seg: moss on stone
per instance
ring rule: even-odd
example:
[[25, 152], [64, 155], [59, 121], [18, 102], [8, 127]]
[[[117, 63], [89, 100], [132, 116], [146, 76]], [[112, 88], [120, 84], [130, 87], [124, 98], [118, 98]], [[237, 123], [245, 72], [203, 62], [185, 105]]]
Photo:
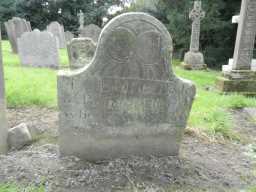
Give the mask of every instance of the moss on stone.
[[236, 93], [237, 93], [250, 96], [256, 96], [256, 79], [254, 80], [231, 80], [224, 77], [218, 77], [216, 83], [217, 88], [221, 91], [227, 93], [231, 93], [229, 92]]

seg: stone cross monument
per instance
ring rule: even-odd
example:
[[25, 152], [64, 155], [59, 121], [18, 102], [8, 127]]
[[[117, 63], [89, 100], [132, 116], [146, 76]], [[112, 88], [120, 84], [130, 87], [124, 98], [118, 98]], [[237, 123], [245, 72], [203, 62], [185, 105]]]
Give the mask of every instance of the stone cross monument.
[[7, 150], [7, 123], [5, 114], [6, 106], [5, 102], [4, 85], [3, 67], [2, 56], [1, 39], [1, 28], [0, 30], [0, 154], [3, 153], [5, 153]]
[[201, 5], [201, 1], [195, 1], [194, 4], [194, 8], [190, 13], [189, 18], [193, 21], [192, 24], [191, 42], [190, 45], [190, 51], [194, 52], [198, 52], [199, 51], [199, 47], [200, 31], [201, 20], [205, 17], [205, 12], [202, 10]]
[[201, 5], [201, 1], [195, 1], [194, 3], [194, 7], [190, 13], [189, 17], [192, 21], [192, 30], [191, 34], [190, 51], [186, 53], [183, 66], [188, 69], [202, 69], [206, 68], [206, 66], [204, 62], [204, 58], [202, 53], [199, 52], [199, 46], [200, 34], [200, 30], [201, 20], [205, 17], [205, 13], [202, 9]]
[[80, 27], [79, 28], [80, 30], [83, 29], [84, 25], [84, 14], [81, 9], [80, 12], [78, 14], [79, 21]]
[[240, 15], [236, 21], [238, 21], [238, 27], [235, 48], [234, 52], [234, 56], [229, 65], [223, 67], [223, 71], [224, 77], [218, 80], [218, 84], [221, 90], [225, 92], [239, 92], [247, 94], [256, 94], [256, 70], [253, 70], [252, 64], [253, 62], [253, 52], [256, 34], [256, 0], [242, 0]]

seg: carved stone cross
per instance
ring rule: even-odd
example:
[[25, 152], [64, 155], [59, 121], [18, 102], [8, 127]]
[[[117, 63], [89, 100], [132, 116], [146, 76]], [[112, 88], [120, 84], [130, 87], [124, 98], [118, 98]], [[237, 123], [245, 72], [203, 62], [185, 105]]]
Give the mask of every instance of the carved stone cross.
[[189, 18], [193, 21], [192, 26], [191, 40], [190, 47], [190, 51], [194, 52], [198, 52], [199, 51], [199, 47], [200, 31], [200, 24], [201, 20], [205, 17], [205, 13], [202, 9], [201, 5], [201, 1], [195, 1], [194, 3], [194, 7], [192, 11], [190, 13]]

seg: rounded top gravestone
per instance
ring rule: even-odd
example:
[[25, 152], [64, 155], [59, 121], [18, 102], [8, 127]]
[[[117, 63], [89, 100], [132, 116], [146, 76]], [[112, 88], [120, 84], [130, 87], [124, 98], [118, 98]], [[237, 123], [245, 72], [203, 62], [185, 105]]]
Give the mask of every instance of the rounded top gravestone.
[[69, 56], [70, 68], [73, 69], [81, 68], [88, 64], [89, 64], [93, 57], [96, 49], [96, 44], [92, 39], [88, 38], [75, 38], [71, 40], [71, 42], [67, 44], [68, 56]]
[[126, 13], [115, 18], [106, 25], [100, 35], [95, 55], [91, 63], [76, 71], [61, 71], [58, 76], [58, 91], [60, 115], [60, 150], [63, 155], [74, 155], [91, 161], [134, 155], [146, 156], [151, 155], [162, 156], [177, 155], [184, 130], [195, 93], [195, 87], [191, 82], [180, 79], [175, 76], [170, 68], [173, 48], [171, 36], [163, 24], [152, 16], [142, 13]]
[[101, 28], [94, 24], [89, 24], [91, 25], [88, 25], [84, 27], [79, 29], [80, 33], [81, 34], [78, 36], [83, 37], [94, 39], [93, 40], [96, 44], [98, 41], [99, 36], [101, 32]]

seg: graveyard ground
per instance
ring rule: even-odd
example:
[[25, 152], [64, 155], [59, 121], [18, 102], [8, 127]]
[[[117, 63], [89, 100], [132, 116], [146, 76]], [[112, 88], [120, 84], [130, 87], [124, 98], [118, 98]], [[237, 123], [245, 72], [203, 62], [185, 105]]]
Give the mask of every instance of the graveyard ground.
[[[147, 159], [135, 157], [107, 162], [100, 162], [96, 164], [84, 163], [74, 158], [58, 158], [57, 142], [58, 134], [57, 130], [58, 120], [56, 92], [56, 71], [45, 69], [20, 68], [18, 56], [11, 54], [8, 42], [4, 41], [3, 46], [7, 101], [8, 105], [8, 119], [10, 127], [14, 126], [20, 123], [26, 123], [35, 135], [33, 145], [27, 147], [20, 151], [12, 151], [8, 156], [0, 157], [0, 181], [4, 181], [0, 184], [0, 192], [13, 192], [20, 191], [16, 187], [20, 185], [31, 186], [27, 191], [43, 192], [45, 187], [53, 191], [79, 191], [85, 187], [90, 191], [108, 191], [105, 189], [112, 189], [111, 191], [164, 191], [212, 191], [240, 191], [240, 189], [255, 191], [256, 181], [256, 117], [249, 117], [244, 108], [256, 107], [256, 99], [237, 95], [222, 95], [215, 88], [215, 81], [220, 72], [214, 71], [185, 71], [178, 66], [179, 62], [174, 60], [173, 68], [176, 74], [180, 77], [192, 80], [197, 85], [197, 95], [191, 112], [187, 130], [181, 148], [180, 159], [168, 157], [164, 158], [156, 158], [152, 157]], [[68, 61], [65, 49], [60, 51], [62, 67], [67, 66]], [[10, 184], [3, 183], [10, 180]]]

